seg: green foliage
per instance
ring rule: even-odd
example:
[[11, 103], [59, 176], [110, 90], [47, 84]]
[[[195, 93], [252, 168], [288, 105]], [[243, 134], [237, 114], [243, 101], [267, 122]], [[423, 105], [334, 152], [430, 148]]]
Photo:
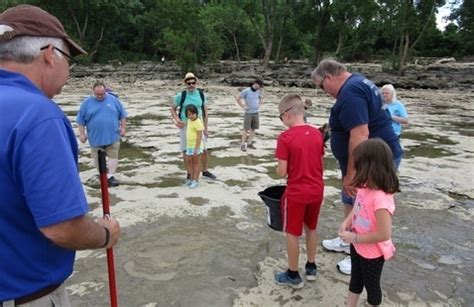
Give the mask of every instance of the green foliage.
[[382, 64], [382, 71], [390, 73], [394, 73], [398, 72], [400, 68], [400, 64], [398, 56], [392, 55], [388, 55], [385, 59]]
[[460, 42], [463, 42], [461, 49], [461, 55], [474, 55], [474, 0], [464, 0], [460, 6], [455, 10], [451, 16], [451, 19], [457, 21], [459, 27], [459, 31], [458, 33]]
[[169, 60], [175, 60], [183, 72], [196, 69], [196, 65], [224, 59], [247, 60], [256, 58], [279, 61], [286, 57], [290, 59], [306, 59], [315, 62], [329, 55], [349, 61], [363, 61], [378, 57], [385, 58], [384, 66], [386, 70], [395, 71], [403, 66], [408, 57], [413, 55], [426, 56], [452, 56], [461, 57], [474, 54], [474, 0], [456, 1], [451, 18], [455, 23], [447, 26], [444, 32], [436, 28], [435, 15], [437, 10], [446, 0], [317, 0], [290, 1], [286, 0], [264, 0], [260, 1], [242, 0], [213, 1], [191, 0], [185, 1], [151, 0], [0, 0], [0, 11], [21, 3], [36, 5], [50, 12], [61, 20], [69, 34], [89, 52], [88, 56], [78, 59], [84, 63], [94, 62], [156, 60], [164, 56]]

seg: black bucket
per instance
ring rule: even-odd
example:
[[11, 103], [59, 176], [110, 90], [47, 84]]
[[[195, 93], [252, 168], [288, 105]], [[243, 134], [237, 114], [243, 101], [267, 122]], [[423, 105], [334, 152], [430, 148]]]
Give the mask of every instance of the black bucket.
[[258, 194], [264, 202], [267, 207], [268, 214], [267, 217], [267, 223], [269, 227], [277, 231], [283, 231], [283, 226], [282, 219], [280, 205], [281, 207], [281, 198], [285, 191], [286, 186], [282, 185], [276, 186], [271, 186], [260, 192]]

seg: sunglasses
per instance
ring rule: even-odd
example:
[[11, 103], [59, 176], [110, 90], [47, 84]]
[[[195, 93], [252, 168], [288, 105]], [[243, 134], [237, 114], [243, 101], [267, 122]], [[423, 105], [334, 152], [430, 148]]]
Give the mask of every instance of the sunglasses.
[[[60, 53], [68, 60], [69, 64], [69, 69], [71, 69], [79, 63], [70, 55], [65, 52], [59, 48], [55, 46], [53, 46], [53, 49], [58, 51]], [[50, 47], [50, 45], [45, 46], [40, 48], [41, 51], [46, 49]]]
[[284, 114], [292, 109], [294, 106], [292, 106], [290, 107], [283, 112], [279, 115], [280, 120], [283, 121], [283, 119], [282, 119]]
[[192, 82], [186, 82], [187, 85], [194, 85], [197, 83], [194, 81], [190, 81]]

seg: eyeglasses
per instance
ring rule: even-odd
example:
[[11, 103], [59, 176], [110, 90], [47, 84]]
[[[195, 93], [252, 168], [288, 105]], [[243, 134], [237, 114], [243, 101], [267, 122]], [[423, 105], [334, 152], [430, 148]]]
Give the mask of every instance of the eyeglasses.
[[327, 76], [328, 75], [324, 75], [324, 76], [321, 81], [319, 85], [319, 88], [324, 91], [325, 91], [324, 84], [323, 84]]
[[187, 85], [194, 85], [197, 83], [194, 81], [190, 82], [186, 82]]
[[[55, 46], [53, 46], [53, 49], [57, 50], [60, 53], [68, 60], [69, 64], [69, 69], [71, 69], [79, 63], [70, 55], [65, 52], [59, 48]], [[48, 46], [41, 47], [40, 50], [44, 50], [50, 47], [50, 45], [46, 45]]]
[[283, 121], [283, 119], [282, 119], [284, 114], [292, 109], [294, 106], [292, 106], [290, 107], [283, 112], [279, 115], [280, 120]]

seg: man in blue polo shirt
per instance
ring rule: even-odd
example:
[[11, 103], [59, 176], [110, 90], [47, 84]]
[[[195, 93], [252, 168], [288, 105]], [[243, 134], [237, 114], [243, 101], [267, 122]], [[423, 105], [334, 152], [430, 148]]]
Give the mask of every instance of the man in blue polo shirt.
[[[341, 199], [344, 206], [345, 218], [351, 211], [357, 190], [351, 183], [354, 177], [354, 163], [352, 154], [357, 145], [369, 138], [382, 138], [391, 148], [395, 164], [398, 168], [402, 155], [402, 150], [397, 136], [392, 129], [390, 120], [386, 111], [382, 108], [383, 101], [378, 89], [371, 81], [360, 75], [349, 73], [344, 65], [334, 60], [327, 59], [320, 62], [312, 74], [312, 79], [316, 86], [337, 100], [332, 107], [330, 113], [329, 123], [331, 130], [331, 150], [338, 162], [342, 175], [343, 188], [341, 192]], [[349, 245], [343, 242], [340, 237], [330, 240], [323, 240], [322, 244], [325, 249], [337, 252], [344, 252], [350, 255]], [[351, 274], [351, 257], [347, 257], [338, 263], [337, 267], [343, 274]]]
[[30, 306], [52, 306], [70, 306], [64, 283], [73, 270], [75, 250], [98, 248], [109, 248], [117, 242], [120, 232], [119, 224], [113, 219], [95, 221], [87, 215], [88, 207], [78, 172], [78, 147], [72, 127], [62, 111], [51, 99], [61, 91], [69, 76], [69, 70], [75, 56], [87, 53], [69, 37], [58, 19], [37, 7], [26, 5], [18, 5], [0, 14], [0, 251], [0, 307], [28, 304]]
[[88, 138], [91, 149], [92, 160], [98, 170], [98, 151], [103, 148], [107, 154], [107, 174], [109, 186], [118, 186], [119, 182], [114, 176], [118, 166], [118, 162], [120, 142], [120, 138], [125, 136], [126, 132], [126, 124], [127, 112], [118, 98], [106, 91], [106, 87], [103, 82], [97, 81], [93, 87], [93, 94], [84, 100], [81, 104], [76, 120], [79, 132], [79, 139], [84, 144]]

